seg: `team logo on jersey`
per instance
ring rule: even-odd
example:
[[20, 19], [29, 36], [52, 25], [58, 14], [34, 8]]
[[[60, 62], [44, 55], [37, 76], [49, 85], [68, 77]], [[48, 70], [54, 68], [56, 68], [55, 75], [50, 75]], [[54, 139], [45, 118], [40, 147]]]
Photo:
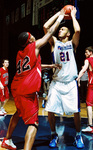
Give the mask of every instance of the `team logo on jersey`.
[[65, 50], [72, 49], [72, 45], [69, 45], [65, 46], [58, 46], [58, 50]]

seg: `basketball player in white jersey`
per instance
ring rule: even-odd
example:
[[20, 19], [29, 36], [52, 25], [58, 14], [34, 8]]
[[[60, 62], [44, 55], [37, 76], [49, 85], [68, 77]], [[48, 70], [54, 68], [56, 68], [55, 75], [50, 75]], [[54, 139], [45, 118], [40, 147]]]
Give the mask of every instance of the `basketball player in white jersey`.
[[[55, 126], [55, 115], [53, 114], [58, 114], [63, 115], [64, 113], [68, 115], [74, 114], [74, 119], [76, 131], [75, 144], [77, 148], [83, 148], [84, 146], [83, 141], [81, 135], [81, 125], [79, 111], [80, 113], [80, 105], [78, 95], [78, 89], [77, 84], [75, 79], [77, 78], [77, 68], [74, 56], [74, 50], [76, 53], [76, 49], [79, 43], [80, 33], [80, 27], [78, 22], [76, 19], [76, 9], [74, 6], [72, 11], [71, 9], [71, 14], [74, 31], [74, 36], [73, 34], [72, 40], [69, 41], [70, 33], [69, 29], [66, 27], [61, 27], [59, 31], [58, 36], [59, 40], [57, 40], [57, 38], [53, 36], [52, 37], [49, 41], [49, 42], [51, 46], [52, 53], [54, 54], [54, 59], [55, 63], [63, 65], [61, 69], [56, 69], [55, 73], [54, 73], [52, 82], [51, 83], [48, 95], [48, 102], [47, 102], [45, 110], [48, 111], [48, 119], [50, 124], [51, 132], [51, 140], [49, 146], [51, 147], [55, 147], [57, 146], [58, 138], [58, 134], [56, 133]], [[44, 28], [44, 32], [47, 33], [52, 24], [54, 23], [56, 19], [60, 22], [63, 20], [64, 16], [59, 14], [61, 13], [59, 12], [58, 12], [45, 23], [43, 27]]]

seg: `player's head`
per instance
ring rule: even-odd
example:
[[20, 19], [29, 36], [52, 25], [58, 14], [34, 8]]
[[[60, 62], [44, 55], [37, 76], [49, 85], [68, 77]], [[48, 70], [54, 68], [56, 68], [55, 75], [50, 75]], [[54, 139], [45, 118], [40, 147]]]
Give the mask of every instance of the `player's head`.
[[58, 35], [59, 39], [63, 39], [68, 38], [69, 40], [70, 34], [70, 30], [66, 27], [61, 27], [59, 30], [59, 31]]
[[93, 46], [90, 46], [85, 49], [85, 54], [86, 58], [90, 57], [93, 53]]
[[34, 42], [35, 40], [34, 36], [32, 35], [28, 32], [22, 32], [18, 37], [18, 41], [20, 46], [23, 47], [24, 47], [28, 44]]
[[3, 59], [2, 62], [2, 64], [5, 69], [9, 67], [9, 60], [7, 59]]

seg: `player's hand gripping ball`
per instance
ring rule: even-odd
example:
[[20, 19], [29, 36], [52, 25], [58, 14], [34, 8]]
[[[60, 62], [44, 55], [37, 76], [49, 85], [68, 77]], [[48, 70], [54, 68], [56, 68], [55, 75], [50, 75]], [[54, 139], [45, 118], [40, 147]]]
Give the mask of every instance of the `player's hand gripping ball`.
[[70, 20], [71, 18], [71, 11], [73, 8], [73, 6], [71, 5], [65, 5], [63, 8], [65, 12], [65, 16], [64, 19], [66, 20]]

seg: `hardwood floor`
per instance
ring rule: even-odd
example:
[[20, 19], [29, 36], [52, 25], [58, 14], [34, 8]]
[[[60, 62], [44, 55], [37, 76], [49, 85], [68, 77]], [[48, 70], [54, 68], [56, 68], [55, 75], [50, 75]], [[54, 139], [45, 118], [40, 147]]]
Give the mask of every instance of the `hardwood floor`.
[[[64, 144], [65, 150], [72, 149], [70, 150], [75, 150], [75, 147], [73, 145], [69, 145], [69, 141], [71, 138], [71, 143], [73, 142], [72, 137], [74, 140], [74, 133], [75, 131], [73, 121], [73, 116], [74, 115], [70, 116], [63, 115], [63, 117], [58, 117], [56, 116], [57, 123], [57, 127], [56, 125], [59, 134], [59, 136], [62, 131], [62, 136], [60, 136], [61, 138], [59, 146], [63, 147]], [[34, 147], [33, 150], [34, 150], [34, 148], [38, 150], [41, 150], [42, 148], [46, 150], [50, 150], [49, 145], [48, 147], [50, 133], [50, 129], [47, 116], [48, 114], [42, 107], [42, 97], [40, 97], [39, 100], [39, 121], [40, 121], [38, 133], [36, 138], [36, 142], [38, 142], [38, 141], [42, 143], [38, 145], [37, 143], [33, 145], [35, 146]], [[3, 124], [5, 124], [5, 128], [8, 122], [9, 122], [11, 115], [15, 113], [16, 109], [13, 97], [11, 95], [10, 98], [7, 102], [5, 106], [5, 110], [7, 111], [7, 116], [1, 117], [1, 123], [0, 123], [2, 128], [0, 129], [7, 131], [2, 125]], [[22, 150], [23, 149], [24, 139], [22, 144], [21, 139], [21, 138], [23, 135], [20, 138], [20, 129], [20, 124], [22, 127], [23, 131], [21, 131], [21, 134], [23, 134], [25, 130], [26, 126], [22, 123], [24, 122], [19, 122], [19, 126], [18, 127], [14, 133], [13, 138], [17, 136], [17, 140], [18, 138], [20, 142], [16, 141], [15, 142], [18, 148], [18, 150]], [[83, 129], [86, 126], [87, 122], [87, 114], [86, 105], [85, 103], [81, 103], [81, 113], [80, 111], [81, 117], [81, 123]], [[91, 150], [91, 139], [93, 140], [92, 136], [90, 135], [83, 135], [84, 142], [85, 144], [85, 149], [83, 150]], [[5, 135], [5, 132], [4, 135], [2, 133], [0, 140], [0, 146], [2, 140]], [[0, 150], [7, 150], [5, 149], [0, 147]], [[62, 139], [66, 139], [64, 140], [62, 142]], [[21, 146], [22, 148], [19, 147]], [[69, 122], [70, 120], [70, 124]], [[17, 135], [16, 134], [17, 131]], [[68, 117], [70, 118], [67, 118]], [[44, 142], [46, 143], [43, 143]]]
[[[10, 114], [14, 114], [14, 113], [16, 110], [15, 104], [12, 96], [10, 96], [10, 98], [7, 102], [5, 106], [5, 111], [6, 109], [8, 116]], [[39, 100], [39, 115], [42, 116], [47, 116], [48, 114], [44, 109], [43, 107], [42, 109], [42, 99], [44, 98], [40, 97]], [[86, 118], [87, 116], [86, 103], [82, 103], [80, 104], [81, 108], [81, 113], [80, 111], [81, 117]], [[68, 118], [69, 117], [74, 116], [72, 115], [71, 116], [67, 116]], [[64, 113], [64, 116], [66, 116], [66, 115]]]

